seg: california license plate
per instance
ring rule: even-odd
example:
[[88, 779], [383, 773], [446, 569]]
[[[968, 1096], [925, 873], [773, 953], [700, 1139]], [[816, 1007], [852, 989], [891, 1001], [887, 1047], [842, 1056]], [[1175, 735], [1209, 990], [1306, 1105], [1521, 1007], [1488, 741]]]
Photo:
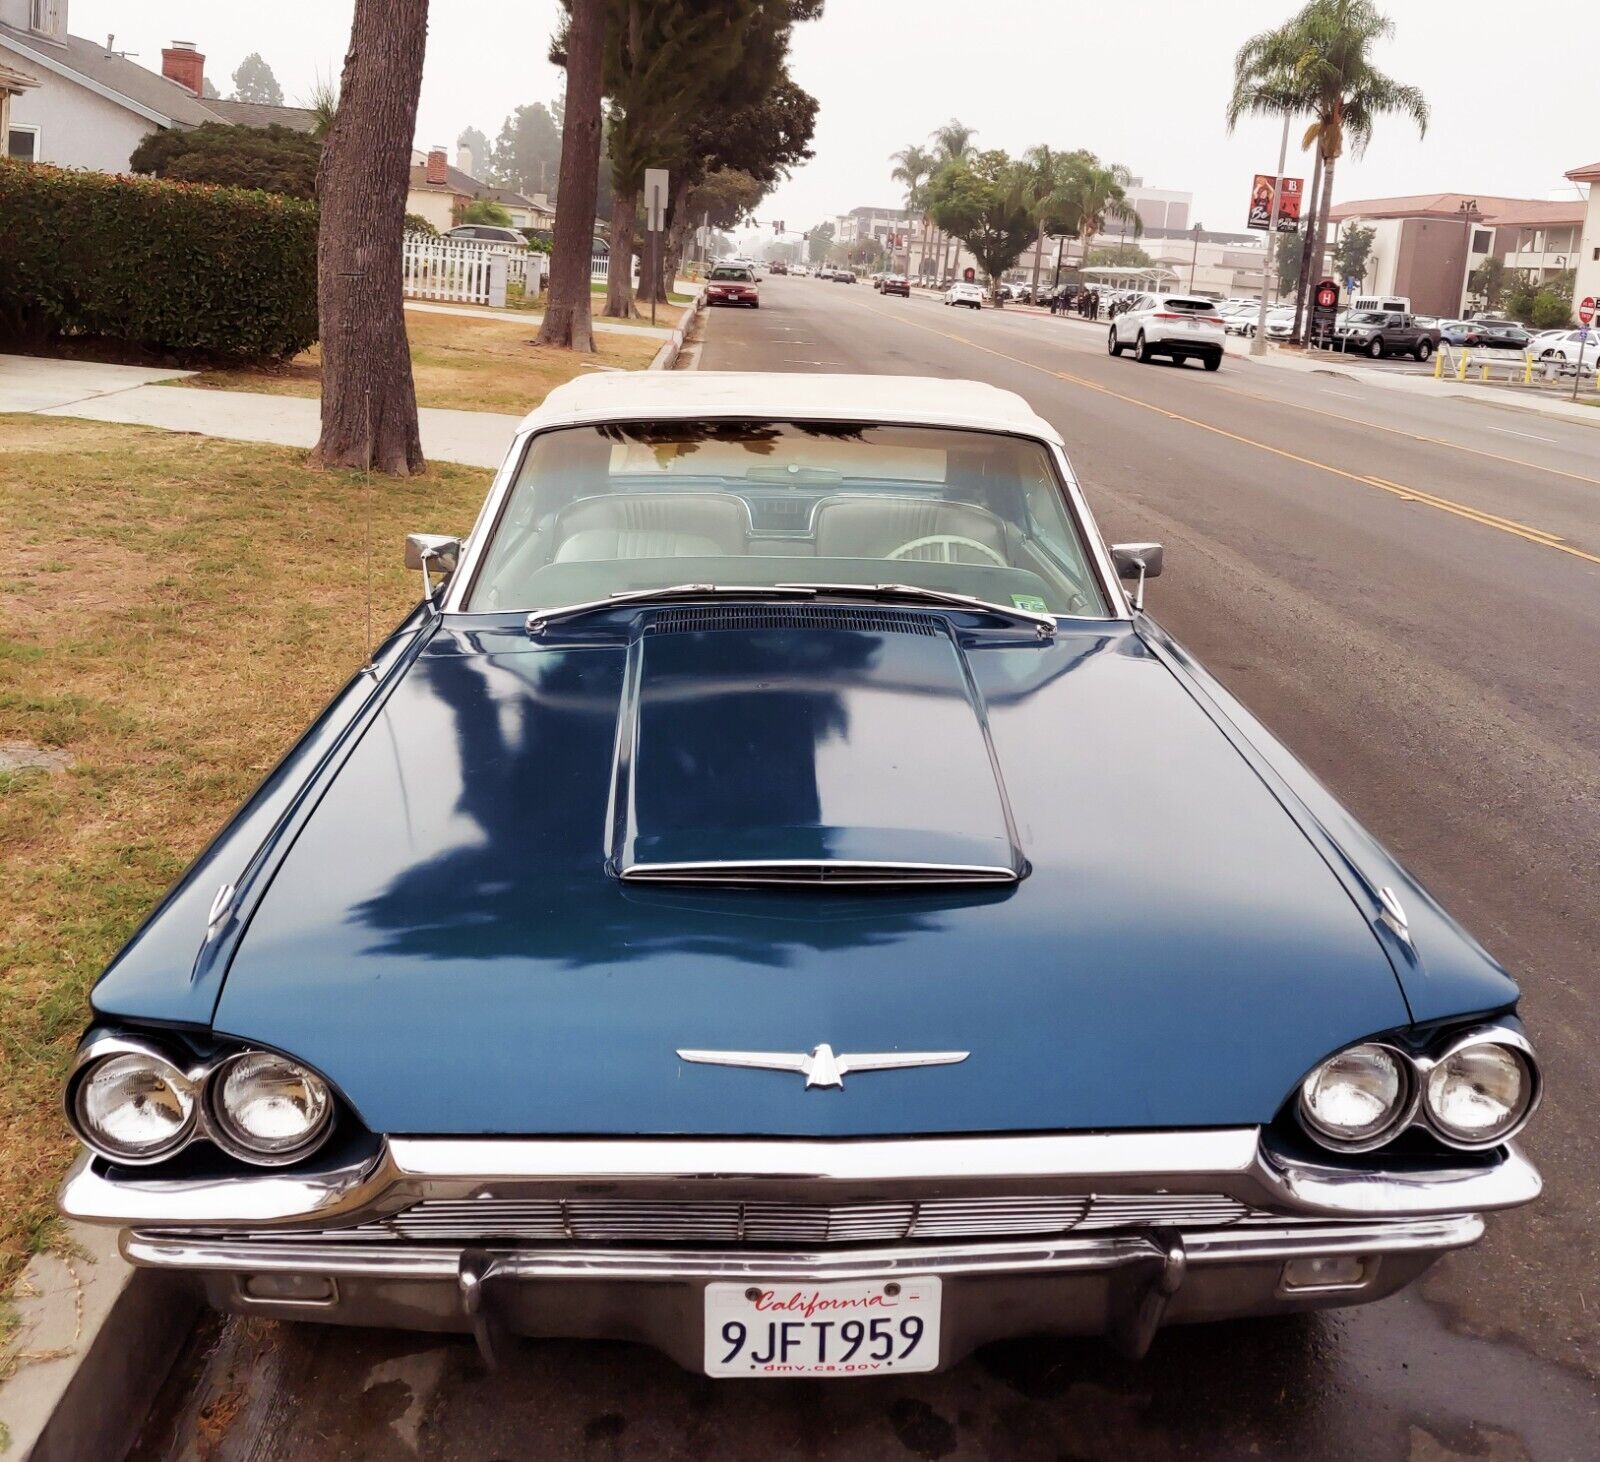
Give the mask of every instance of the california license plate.
[[864, 1376], [933, 1370], [939, 1361], [941, 1282], [938, 1278], [913, 1277], [896, 1280], [811, 1285], [779, 1282], [712, 1283], [705, 1288], [705, 1370], [711, 1376]]

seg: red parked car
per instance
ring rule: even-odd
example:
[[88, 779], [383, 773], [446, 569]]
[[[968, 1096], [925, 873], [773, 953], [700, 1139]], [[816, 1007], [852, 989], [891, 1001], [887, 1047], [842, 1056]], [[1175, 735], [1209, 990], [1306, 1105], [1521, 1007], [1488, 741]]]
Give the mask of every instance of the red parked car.
[[714, 267], [708, 276], [707, 293], [707, 305], [738, 304], [759, 308], [759, 291], [752, 272], [747, 266], [720, 265]]
[[881, 281], [880, 290], [883, 295], [898, 295], [909, 297], [909, 282], [905, 276], [893, 275], [888, 275]]

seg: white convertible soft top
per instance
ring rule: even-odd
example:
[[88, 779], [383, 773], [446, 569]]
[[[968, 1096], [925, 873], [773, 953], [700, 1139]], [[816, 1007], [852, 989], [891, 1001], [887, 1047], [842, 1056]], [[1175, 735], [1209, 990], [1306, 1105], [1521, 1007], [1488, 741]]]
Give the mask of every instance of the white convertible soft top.
[[682, 371], [636, 371], [591, 373], [557, 387], [523, 421], [521, 431], [605, 421], [698, 418], [745, 418], [761, 420], [816, 420], [899, 423], [1016, 433], [1061, 443], [1058, 432], [1036, 414], [1021, 396], [978, 381], [886, 375]]

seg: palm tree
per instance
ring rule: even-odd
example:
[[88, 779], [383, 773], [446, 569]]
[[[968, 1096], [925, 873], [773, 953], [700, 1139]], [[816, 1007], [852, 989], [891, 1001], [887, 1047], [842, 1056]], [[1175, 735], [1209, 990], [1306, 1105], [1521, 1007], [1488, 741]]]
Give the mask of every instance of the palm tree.
[[[891, 179], [905, 185], [907, 210], [921, 212], [921, 233], [922, 245], [919, 249], [918, 276], [922, 273], [927, 230], [927, 216], [923, 206], [925, 185], [935, 166], [935, 157], [923, 147], [912, 144], [891, 155], [889, 160], [896, 165], [891, 172]], [[911, 274], [909, 248], [905, 272]]]
[[1028, 150], [1025, 156], [1028, 204], [1036, 219], [1036, 236], [1030, 295], [1037, 301], [1039, 277], [1046, 233], [1073, 234], [1079, 229], [1077, 172], [1086, 153], [1062, 154], [1042, 143]]
[[[934, 147], [933, 173], [948, 164], [969, 162], [977, 151], [973, 141], [977, 131], [953, 118], [929, 135]], [[945, 241], [940, 239], [938, 277], [941, 284], [945, 273]]]
[[1320, 193], [1310, 250], [1311, 267], [1321, 269], [1336, 166], [1347, 140], [1355, 157], [1366, 151], [1377, 117], [1396, 113], [1411, 118], [1424, 136], [1430, 111], [1419, 89], [1396, 81], [1372, 65], [1373, 44], [1392, 35], [1394, 26], [1369, 0], [1309, 0], [1301, 11], [1280, 27], [1252, 36], [1241, 48], [1235, 61], [1235, 86], [1226, 111], [1229, 130], [1245, 115], [1308, 111], [1313, 119], [1302, 140], [1302, 149], [1316, 145], [1321, 169]]
[[1132, 173], [1122, 164], [1101, 164], [1090, 155], [1074, 176], [1075, 202], [1085, 251], [1090, 240], [1103, 231], [1108, 220], [1116, 220], [1132, 230], [1135, 240], [1142, 234], [1142, 219], [1125, 192], [1132, 184]]

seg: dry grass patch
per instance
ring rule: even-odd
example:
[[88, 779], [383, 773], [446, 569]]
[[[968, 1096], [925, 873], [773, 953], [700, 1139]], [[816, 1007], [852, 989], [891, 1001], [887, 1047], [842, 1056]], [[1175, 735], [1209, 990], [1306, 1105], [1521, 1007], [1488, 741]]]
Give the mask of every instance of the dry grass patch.
[[[645, 369], [664, 341], [654, 338], [596, 332], [597, 353], [589, 356], [531, 344], [537, 328], [532, 324], [486, 316], [479, 318], [407, 311], [406, 318], [419, 406], [523, 414], [537, 405], [552, 388], [580, 374], [597, 369]], [[179, 384], [197, 387], [312, 397], [320, 395], [321, 351], [315, 346], [281, 367], [207, 370]]]
[[7, 524], [7, 556], [0, 582], [0, 742], [62, 751], [72, 759], [65, 771], [0, 771], [0, 1241], [0, 1287], [8, 1285], [28, 1253], [50, 1241], [54, 1189], [73, 1153], [56, 1094], [87, 1014], [86, 993], [101, 968], [221, 823], [364, 658], [367, 609], [366, 546], [371, 524], [373, 621], [380, 638], [416, 600], [418, 580], [401, 565], [402, 534], [411, 529], [467, 531], [489, 482], [484, 471], [435, 463], [425, 478], [403, 481], [310, 470], [298, 451], [55, 418], [0, 416], [0, 522]]

